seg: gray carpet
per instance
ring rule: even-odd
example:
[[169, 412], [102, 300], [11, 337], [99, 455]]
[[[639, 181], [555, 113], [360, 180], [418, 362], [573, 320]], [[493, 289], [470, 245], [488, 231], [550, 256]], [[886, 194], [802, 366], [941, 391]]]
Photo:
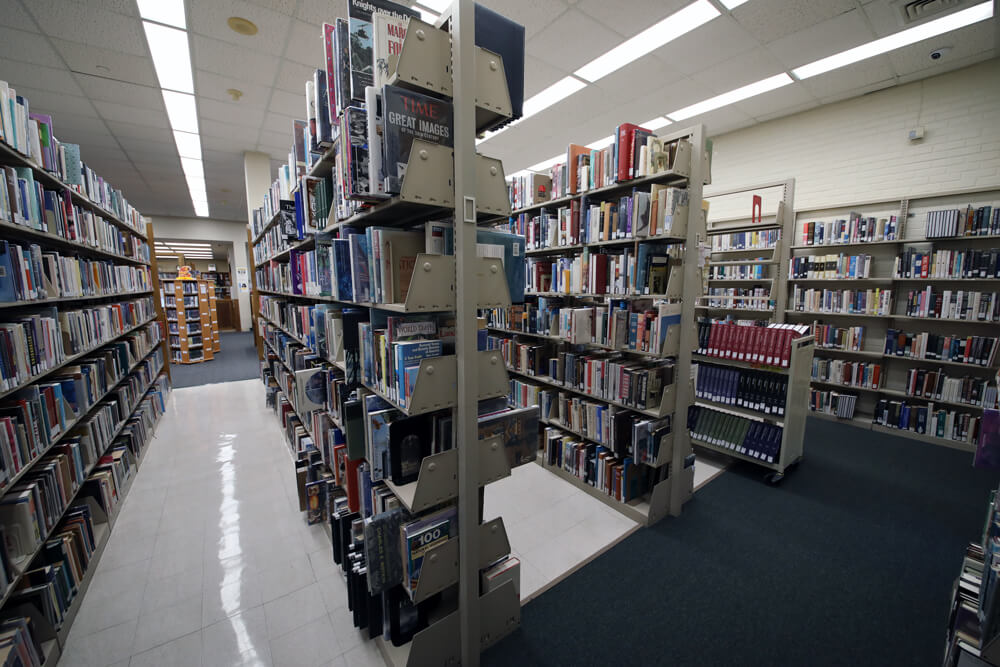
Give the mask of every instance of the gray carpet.
[[700, 665], [851, 665], [936, 666], [942, 661], [951, 587], [961, 565], [965, 544], [979, 537], [991, 487], [997, 486], [997, 472], [971, 469], [972, 454], [826, 421], [808, 420], [804, 461], [775, 488], [762, 483], [762, 468], [739, 463], [697, 493], [678, 519], [666, 519], [649, 529], [641, 529], [522, 608], [522, 627], [483, 655], [483, 667], [515, 666]]
[[173, 387], [178, 388], [258, 378], [260, 374], [256, 348], [254, 348], [252, 332], [221, 332], [220, 337], [221, 352], [216, 353], [212, 360], [190, 365], [171, 364], [171, 372]]

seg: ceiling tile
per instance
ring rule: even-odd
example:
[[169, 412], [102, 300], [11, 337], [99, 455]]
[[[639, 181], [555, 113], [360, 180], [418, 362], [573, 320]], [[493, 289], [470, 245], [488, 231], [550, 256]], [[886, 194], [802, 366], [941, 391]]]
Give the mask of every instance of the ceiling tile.
[[210, 137], [227, 138], [240, 141], [243, 145], [240, 150], [247, 150], [257, 143], [258, 128], [254, 127], [250, 127], [239, 125], [235, 125], [229, 122], [206, 119], [202, 119], [200, 129], [202, 138]]
[[203, 159], [207, 168], [210, 164], [214, 167], [223, 165], [238, 169], [242, 174], [243, 166], [243, 156], [241, 152], [236, 152], [209, 150], [203, 150]]
[[996, 54], [996, 50], [990, 49], [962, 59], [949, 59], [940, 65], [932, 68], [921, 70], [909, 74], [898, 76], [898, 83], [907, 83], [928, 77], [937, 75], [968, 66], [993, 58]]
[[561, 22], [563, 13], [567, 10], [568, 5], [561, 0], [547, 0], [543, 2], [536, 0], [481, 0], [481, 4], [509, 18], [525, 27], [526, 40], [529, 40], [557, 19]]
[[164, 111], [164, 104], [161, 90], [157, 87], [138, 85], [103, 77], [77, 73], [75, 77], [80, 87], [90, 99], [126, 105], [136, 108]]
[[557, 68], [530, 55], [525, 56], [525, 68], [524, 95], [525, 99], [529, 98], [555, 82], [571, 73], [566, 70]]
[[158, 88], [158, 82], [156, 78], [151, 59], [146, 56], [136, 56], [70, 41], [56, 39], [52, 38], [53, 45], [74, 71], [136, 84]]
[[289, 128], [289, 131], [281, 132], [273, 132], [262, 130], [259, 137], [259, 143], [268, 146], [276, 147], [277, 146], [287, 146], [284, 150], [286, 154], [291, 143], [291, 132]]
[[147, 160], [152, 158], [173, 160], [177, 160], [177, 150], [174, 142], [166, 142], [152, 141], [147, 139], [125, 138], [118, 138], [118, 142], [132, 160]]
[[799, 31], [774, 40], [767, 45], [768, 50], [789, 69], [804, 65], [872, 40], [875, 36], [861, 9], [855, 9]]
[[689, 0], [629, 0], [627, 11], [623, 11], [623, 6], [619, 3], [602, 0], [581, 0], [574, 4], [574, 9], [581, 10], [621, 35], [623, 40], [631, 37], [689, 4]]
[[204, 98], [212, 99], [224, 102], [230, 102], [234, 100], [227, 90], [232, 89], [240, 91], [239, 103], [249, 107], [262, 109], [266, 108], [271, 93], [270, 80], [265, 86], [234, 78], [196, 69], [195, 76], [196, 92], [200, 100]]
[[863, 3], [862, 9], [875, 33], [879, 37], [901, 31], [907, 27], [902, 21], [900, 13], [894, 3], [879, 0], [875, 2]]
[[304, 90], [300, 93], [295, 93], [274, 89], [268, 109], [272, 114], [278, 114], [286, 118], [288, 122], [287, 125], [291, 129], [291, 120], [297, 118], [304, 118], [306, 111], [305, 97]]
[[207, 135], [203, 132], [201, 137], [203, 150], [210, 150], [232, 152], [241, 152], [245, 150], [251, 150], [256, 144], [255, 138], [249, 142], [244, 139], [231, 136], [225, 136]]
[[735, 104], [735, 108], [753, 118], [770, 117], [784, 109], [795, 108], [800, 108], [804, 106], [818, 104], [818, 100], [814, 97], [802, 83], [795, 83]]
[[5, 26], [10, 28], [33, 32], [39, 32], [37, 24], [30, 14], [26, 11], [20, 2], [12, 1], [8, 1], [3, 4], [3, 21]]
[[123, 122], [115, 120], [106, 121], [106, 125], [113, 135], [123, 140], [128, 140], [132, 139], [141, 141], [146, 140], [156, 142], [173, 144], [173, 138], [172, 131], [167, 127], [155, 127], [147, 125], [141, 125], [130, 122]]
[[714, 136], [754, 124], [753, 119], [733, 106], [727, 106], [677, 124], [679, 128], [699, 123], [704, 124], [707, 136]]
[[102, 9], [90, 3], [70, 2], [63, 0], [31, 0], [25, 4], [49, 37], [105, 48], [110, 47], [115, 51], [138, 56], [146, 56], [147, 49], [141, 23], [138, 19]]
[[735, 19], [755, 38], [766, 43], [829, 19], [856, 7], [854, 0], [797, 0], [793, 2], [786, 0], [753, 0], [731, 11]]
[[825, 103], [835, 99], [843, 99], [843, 93], [858, 89], [866, 88], [874, 84], [894, 80], [894, 74], [887, 56], [883, 55], [859, 62], [847, 67], [835, 70], [805, 80], [801, 83], [817, 98]]
[[285, 58], [314, 68], [325, 67], [324, 62], [325, 57], [323, 41], [322, 28], [316, 25], [296, 20], [292, 22], [287, 47], [284, 53]]
[[263, 121], [265, 113], [262, 109], [256, 109], [232, 102], [227, 103], [209, 99], [203, 99], [198, 102], [198, 110], [200, 118], [230, 123], [237, 125], [252, 127], [255, 133]]
[[53, 114], [53, 121], [57, 138], [63, 142], [78, 143], [88, 134], [110, 134], [103, 120], [98, 117], [79, 115], [60, 111], [57, 115]]
[[796, 106], [784, 107], [772, 113], [757, 115], [756, 120], [760, 123], [788, 116], [809, 110], [820, 106], [820, 101], [813, 99], [812, 101]]
[[[936, 38], [917, 43], [894, 51], [887, 55], [896, 74], [912, 74], [921, 70], [942, 71], [941, 66], [977, 55], [991, 49], [995, 33], [995, 25], [988, 20]], [[950, 51], [939, 60], [932, 60], [929, 55], [933, 50], [942, 47], [949, 47]]]
[[12, 29], [5, 26], [0, 28], [0, 59], [21, 62], [33, 63], [47, 67], [64, 68], [64, 63], [57, 53], [44, 38], [40, 37], [37, 33]]
[[166, 112], [146, 109], [139, 109], [110, 102], [100, 101], [93, 101], [94, 105], [105, 120], [123, 122], [160, 128], [169, 128], [169, 123]]
[[781, 73], [785, 70], [784, 66], [772, 55], [761, 46], [696, 74], [690, 77], [704, 85], [715, 94], [720, 94]]
[[97, 112], [87, 98], [74, 95], [68, 95], [56, 92], [40, 90], [20, 85], [10, 84], [15, 88], [18, 95], [24, 96], [29, 100], [29, 111], [52, 115], [57, 137], [59, 126], [58, 120], [63, 113], [71, 113], [76, 115], [97, 118]]
[[293, 129], [292, 117], [270, 112], [266, 114], [265, 119], [261, 127], [261, 132], [273, 132], [282, 134], [287, 138], [283, 143], [291, 145]]
[[101, 9], [132, 17], [138, 18], [139, 14], [134, 0], [72, 0], [80, 4], [97, 7]]
[[278, 61], [274, 56], [225, 42], [193, 34], [192, 43], [194, 61], [193, 66], [199, 69], [265, 86], [271, 85], [278, 70]]
[[[241, 0], [215, 0], [211, 2], [193, 2], [189, 4], [191, 10], [188, 25], [193, 33], [232, 44], [251, 51], [272, 56], [280, 55], [284, 50], [290, 19], [286, 14], [272, 11], [264, 7]], [[226, 21], [231, 17], [239, 17], [252, 21], [258, 28], [257, 34], [250, 36], [242, 35], [229, 28]]]
[[724, 15], [714, 19], [696, 30], [684, 35], [653, 52], [655, 56], [678, 71], [689, 75], [708, 68], [758, 47], [759, 43], [744, 30], [730, 16]]
[[604, 77], [593, 85], [605, 91], [610, 98], [622, 101], [628, 100], [655, 88], [661, 88], [684, 77], [651, 55], [647, 55], [631, 63], [612, 75]]
[[282, 59], [277, 79], [274, 86], [278, 89], [302, 95], [302, 106], [304, 111], [305, 106], [304, 95], [306, 81], [312, 79], [315, 70], [315, 66], [308, 66]]
[[4, 64], [3, 73], [4, 79], [12, 87], [16, 89], [23, 85], [38, 90], [82, 96], [83, 92], [79, 87], [71, 74], [64, 69], [49, 68], [26, 62], [10, 62]]
[[568, 9], [556, 20], [527, 41], [526, 52], [550, 65], [572, 72], [578, 69], [606, 51], [620, 44], [622, 40], [621, 36], [595, 19], [576, 9]]
[[[334, 23], [338, 16], [346, 17], [346, 2], [340, 2], [338, 6], [328, 0], [299, 0], [298, 6], [294, 11], [294, 16], [299, 20], [319, 26], [323, 23]], [[295, 4], [294, 0], [284, 0], [289, 3]], [[282, 10], [275, 8], [276, 12]]]

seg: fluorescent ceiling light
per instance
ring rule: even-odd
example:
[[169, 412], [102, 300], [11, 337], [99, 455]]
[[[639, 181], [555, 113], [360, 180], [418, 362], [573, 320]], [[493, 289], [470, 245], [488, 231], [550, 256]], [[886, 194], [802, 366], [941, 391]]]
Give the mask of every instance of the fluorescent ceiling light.
[[420, 0], [417, 4], [427, 8], [439, 14], [452, 5], [452, 0]]
[[627, 40], [595, 59], [576, 71], [575, 75], [590, 82], [594, 82], [675, 39], [693, 30], [721, 14], [708, 0], [699, 0], [653, 25]]
[[207, 203], [198, 202], [194, 202], [194, 208], [197, 216], [202, 217], [208, 217], [209, 213], [208, 207]]
[[586, 147], [595, 150], [599, 150], [604, 148], [614, 143], [615, 139], [615, 135], [611, 135], [586, 145]]
[[198, 121], [194, 95], [167, 90], [163, 90], [162, 94], [171, 126], [174, 131], [193, 133], [198, 134]]
[[565, 154], [560, 154], [531, 166], [527, 167], [527, 170], [532, 171], [544, 171], [561, 162], [565, 161]]
[[186, 29], [184, 6], [183, 0], [136, 0], [140, 15], [143, 19], [173, 26], [182, 29]]
[[194, 158], [200, 160], [202, 157], [200, 138], [199, 134], [186, 132], [174, 131], [173, 133], [178, 152], [180, 157]]
[[193, 94], [194, 90], [187, 32], [159, 24], [144, 21], [143, 24], [160, 87], [164, 89]]
[[792, 74], [799, 79], [805, 79], [817, 75], [945, 33], [955, 30], [992, 17], [993, 13], [993, 1], [988, 1], [949, 15], [830, 56], [792, 70]]
[[420, 13], [420, 19], [425, 22], [434, 24], [440, 17], [439, 13], [435, 13], [435, 12], [418, 7], [416, 7]]
[[640, 124], [640, 127], [653, 131], [672, 124], [671, 120], [663, 116], [659, 116], [655, 118]]
[[795, 82], [786, 72], [776, 75], [711, 98], [666, 115], [674, 122], [687, 119], [775, 89]]
[[572, 76], [567, 76], [541, 91], [524, 102], [522, 120], [536, 114], [573, 94], [586, 86], [585, 82]]
[[182, 170], [184, 171], [186, 177], [191, 176], [199, 177], [203, 179], [204, 177], [203, 164], [200, 159], [181, 157]]
[[741, 5], [747, 2], [749, 0], [720, 0], [727, 10], [732, 10]]

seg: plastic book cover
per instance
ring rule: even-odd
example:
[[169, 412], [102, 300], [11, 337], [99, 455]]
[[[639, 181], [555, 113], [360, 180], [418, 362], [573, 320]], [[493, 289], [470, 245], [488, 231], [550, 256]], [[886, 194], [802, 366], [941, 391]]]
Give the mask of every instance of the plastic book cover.
[[361, 302], [371, 302], [369, 266], [367, 240], [365, 234], [355, 234], [350, 236], [350, 256], [352, 271], [354, 301]]
[[478, 425], [478, 435], [480, 440], [500, 436], [505, 448], [508, 463], [511, 468], [536, 460], [538, 445], [538, 406], [532, 406], [497, 413], [480, 417]]
[[457, 520], [457, 509], [454, 505], [423, 519], [403, 526], [405, 555], [407, 570], [407, 579], [406, 584], [411, 592], [416, 591], [418, 585], [424, 557], [431, 549], [457, 536], [458, 529]]
[[294, 200], [279, 200], [279, 220], [278, 225], [282, 235], [287, 239], [293, 239], [297, 238], [296, 215], [296, 205]]
[[403, 566], [399, 546], [400, 528], [403, 516], [403, 509], [396, 509], [374, 515], [364, 521], [364, 542], [365, 556], [368, 568], [368, 591], [373, 594], [381, 593], [394, 586], [403, 582]]
[[418, 139], [435, 144], [453, 146], [453, 109], [451, 103], [401, 88], [387, 85], [383, 89], [383, 110], [384, 144], [383, 169], [385, 173], [385, 188], [387, 193], [399, 193], [405, 176], [413, 140]]
[[306, 143], [307, 121], [297, 119], [293, 121], [293, 154], [296, 171], [296, 179], [306, 175], [307, 171], [306, 158]]
[[348, 0], [350, 87], [351, 101], [364, 102], [364, 88], [374, 84], [374, 28], [372, 22], [372, 15], [377, 12], [399, 18], [408, 17], [418, 17], [419, 13], [414, 9], [385, 0]]
[[346, 160], [346, 178], [344, 184], [344, 194], [348, 199], [365, 200], [371, 199], [369, 179], [368, 114], [366, 110], [359, 106], [352, 106], [345, 109], [341, 121], [340, 137], [342, 152]]
[[420, 415], [391, 422], [389, 426], [390, 439], [389, 444], [390, 478], [393, 484], [400, 485], [416, 481], [424, 457], [430, 454], [432, 442], [432, 421], [430, 415]]
[[374, 38], [373, 43], [374, 73], [374, 86], [380, 88], [385, 85], [392, 72], [395, 71], [409, 23], [409, 16], [395, 16], [378, 12], [372, 16]]
[[992, 409], [984, 409], [980, 429], [980, 436], [976, 446], [974, 461], [974, 467], [995, 469], [1000, 468], [1000, 410]]
[[307, 524], [312, 525], [322, 523], [325, 519], [327, 481], [324, 479], [306, 483], [307, 510], [306, 512]]
[[477, 229], [477, 255], [482, 256], [493, 256], [483, 253], [478, 246], [498, 245], [503, 247], [503, 263], [512, 303], [524, 302], [525, 270], [524, 254], [525, 248], [525, 240], [523, 236], [493, 230]]

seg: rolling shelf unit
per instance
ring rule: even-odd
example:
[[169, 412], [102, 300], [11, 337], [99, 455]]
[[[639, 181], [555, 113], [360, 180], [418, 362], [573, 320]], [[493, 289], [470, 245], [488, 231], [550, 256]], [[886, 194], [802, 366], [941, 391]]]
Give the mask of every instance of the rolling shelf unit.
[[[389, 665], [477, 665], [480, 652], [516, 629], [520, 621], [520, 604], [512, 581], [480, 596], [479, 571], [511, 550], [501, 518], [481, 524], [483, 486], [511, 474], [500, 438], [479, 441], [477, 435], [479, 399], [506, 395], [510, 383], [498, 351], [477, 351], [477, 307], [509, 306], [510, 300], [500, 260], [476, 257], [476, 225], [505, 218], [510, 213], [501, 162], [475, 153], [475, 136], [495, 127], [512, 115], [502, 58], [474, 46], [474, 5], [472, 0], [457, 0], [434, 25], [411, 18], [398, 60], [388, 75], [388, 83], [452, 99], [454, 114], [454, 148], [414, 140], [411, 163], [405, 173], [400, 194], [340, 221], [334, 208], [322, 233], [380, 225], [406, 228], [441, 218], [455, 218], [455, 256], [419, 255], [405, 303], [352, 303], [328, 297], [285, 293], [261, 288], [255, 272], [252, 285], [259, 348], [263, 359], [271, 352], [284, 364], [279, 353], [261, 333], [272, 325], [305, 347], [307, 342], [267, 316], [260, 301], [266, 295], [306, 304], [324, 302], [403, 313], [454, 312], [456, 321], [456, 354], [422, 360], [408, 405], [388, 401], [407, 416], [453, 408], [456, 448], [424, 458], [416, 482], [390, 488], [403, 506], [415, 513], [446, 502], [457, 502], [459, 536], [426, 552], [414, 601], [457, 586], [457, 603], [454, 610], [435, 618], [407, 644], [398, 648], [380, 637], [375, 640]], [[309, 236], [266, 256], [254, 252], [256, 270], [272, 262], [288, 262], [289, 250], [314, 248], [316, 238]], [[324, 176], [334, 168], [333, 151], [329, 150], [309, 168], [310, 176]], [[256, 235], [248, 228], [248, 240], [255, 249], [278, 216], [272, 216]], [[382, 394], [375, 387], [365, 386], [371, 393]]]
[[[58, 374], [62, 370], [141, 329], [157, 330], [158, 339], [143, 353], [86, 409], [63, 425], [48, 445], [10, 477], [0, 491], [0, 495], [6, 494], [55, 447], [97, 411], [111, 394], [124, 384], [140, 366], [149, 362], [158, 351], [162, 361], [124, 412], [125, 418], [116, 425], [108, 441], [109, 448], [146, 400], [160, 376], [166, 376], [169, 390], [169, 356], [166, 349], [166, 325], [156, 297], [159, 290], [156, 262], [148, 248], [152, 246], [153, 232], [151, 224], [133, 226], [63, 182], [56, 176], [4, 143], [0, 142], [0, 164], [30, 169], [36, 182], [47, 189], [67, 192], [73, 205], [88, 209], [131, 236], [136, 256], [126, 256], [42, 230], [8, 221], [0, 221], [0, 239], [16, 242], [38, 243], [44, 249], [147, 268], [152, 289], [95, 296], [70, 297], [0, 304], [0, 311], [5, 318], [31, 313], [40, 308], [86, 307], [141, 298], [150, 298], [158, 313], [77, 354], [68, 355], [61, 361], [1, 393], [0, 400], [5, 403], [23, 390]], [[107, 513], [91, 495], [80, 495], [84, 485], [69, 489], [65, 502], [40, 545], [20, 562], [20, 569], [11, 561], [10, 584], [0, 594], [0, 613], [3, 617], [23, 615], [31, 618], [35, 637], [42, 649], [42, 665], [52, 667], [57, 663], [105, 548], [125, 498], [130, 489], [134, 473], [118, 491], [118, 503]], [[89, 507], [93, 524], [94, 548], [84, 573], [58, 627], [53, 627], [37, 607], [30, 603], [12, 604], [11, 597], [25, 575], [40, 558], [47, 538], [59, 531], [67, 510], [82, 503]], [[155, 434], [158, 419], [153, 422], [149, 437], [134, 464], [137, 471]], [[100, 452], [84, 472], [84, 480], [90, 476], [104, 452]]]
[[[679, 268], [671, 265], [667, 294], [599, 294], [525, 291], [525, 297], [550, 296], [573, 300], [679, 300], [682, 305], [680, 332], [676, 350], [664, 355], [625, 349], [615, 350], [640, 359], [675, 357], [674, 384], [670, 390], [664, 390], [659, 408], [638, 409], [616, 401], [589, 394], [550, 378], [527, 373], [508, 367], [508, 372], [538, 385], [583, 396], [592, 401], [625, 408], [636, 413], [659, 417], [673, 414], [670, 460], [657, 463], [669, 466], [669, 475], [653, 487], [647, 497], [621, 502], [558, 466], [550, 466], [540, 458], [536, 460], [540, 465], [638, 523], [651, 525], [668, 515], [678, 516], [693, 491], [693, 466], [689, 465], [691, 450], [687, 430], [683, 425], [686, 407], [694, 401], [693, 385], [690, 381], [691, 353], [695, 346], [695, 302], [702, 292], [696, 262], [684, 261]], [[637, 246], [639, 242], [654, 241], [668, 242], [676, 247], [696, 248], [704, 233], [704, 216], [701, 206], [703, 184], [710, 179], [704, 127], [697, 125], [689, 128], [658, 134], [664, 145], [677, 139], [691, 150], [678, 149], [677, 158], [671, 169], [649, 176], [622, 182], [530, 205], [511, 212], [516, 215], [560, 206], [585, 197], [592, 201], [605, 197], [611, 198], [641, 187], [656, 184], [684, 184], [688, 192], [688, 216], [685, 236], [651, 236], [526, 250], [527, 255], [575, 254], [585, 248], [615, 246]], [[565, 342], [563, 338], [494, 327], [490, 327], [493, 333], [553, 339]], [[556, 421], [539, 420], [546, 425], [583, 437]], [[610, 349], [606, 346], [584, 343], [585, 348]], [[672, 255], [672, 262], [680, 255]]]
[[[709, 268], [705, 275], [705, 295], [700, 299], [698, 310], [713, 316], [727, 314], [738, 319], [742, 313], [752, 319], [767, 319], [773, 322], [784, 322], [783, 305], [786, 301], [786, 283], [783, 278], [787, 270], [787, 254], [785, 250], [794, 220], [794, 177], [786, 180], [770, 182], [706, 193], [705, 197], [714, 209], [721, 208], [725, 217], [707, 222], [708, 250], [709, 258], [706, 263]], [[781, 235], [774, 245], [763, 248], [738, 248], [714, 249], [712, 245], [715, 238], [726, 234], [775, 230]], [[712, 267], [752, 267], [763, 267], [768, 276], [760, 278], [714, 278], [709, 275], [713, 271]], [[768, 296], [740, 296], [708, 295], [711, 288], [752, 288], [767, 287]], [[731, 214], [738, 210], [745, 210], [750, 196], [759, 194], [763, 203], [755, 221], [751, 216]], [[765, 206], [771, 212], [763, 215]]]
[[[1000, 248], [1000, 235], [966, 236], [926, 239], [925, 227], [929, 211], [1000, 205], [1000, 191], [995, 188], [972, 188], [911, 198], [890, 199], [829, 205], [797, 211], [792, 245], [788, 246], [790, 259], [800, 255], [819, 254], [871, 255], [872, 267], [868, 279], [789, 279], [788, 305], [784, 315], [790, 322], [817, 323], [841, 327], [864, 326], [864, 341], [858, 349], [827, 348], [817, 339], [817, 355], [822, 358], [881, 363], [881, 379], [877, 388], [855, 386], [838, 382], [813, 379], [813, 389], [834, 390], [857, 396], [855, 415], [848, 420], [813, 410], [809, 414], [818, 418], [851, 423], [859, 427], [968, 451], [973, 450], [976, 444], [872, 423], [875, 404], [881, 399], [906, 401], [912, 405], [932, 404], [975, 416], [982, 416], [983, 406], [907, 395], [904, 390], [908, 371], [914, 369], [946, 371], [952, 377], [993, 378], [998, 370], [996, 361], [988, 367], [942, 360], [912, 358], [885, 353], [886, 331], [893, 328], [913, 333], [927, 332], [948, 335], [974, 335], [997, 336], [1000, 324], [994, 322], [910, 316], [905, 314], [907, 292], [929, 287], [937, 294], [946, 289], [961, 290], [1000, 291], [1000, 279], [902, 278], [893, 275], [895, 256], [907, 250], [954, 250], [967, 248], [981, 250]], [[818, 289], [892, 289], [891, 315], [799, 311], [794, 308], [792, 292], [795, 285]], [[855, 211], [865, 218], [886, 219], [894, 215], [902, 227], [900, 236], [893, 240], [808, 245], [804, 243], [803, 228], [805, 223], [848, 219]]]

